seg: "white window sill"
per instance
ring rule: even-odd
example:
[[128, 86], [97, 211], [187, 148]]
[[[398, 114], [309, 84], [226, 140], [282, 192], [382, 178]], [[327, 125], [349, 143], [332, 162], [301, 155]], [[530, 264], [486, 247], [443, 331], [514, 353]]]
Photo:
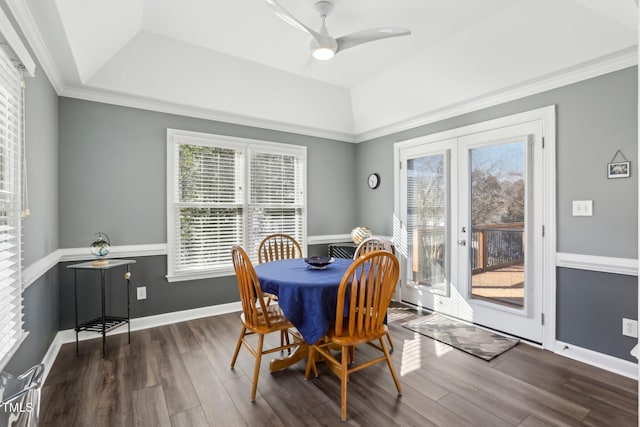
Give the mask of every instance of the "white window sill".
[[197, 280], [221, 277], [232, 276], [236, 274], [232, 267], [213, 271], [191, 272], [186, 273], [170, 274], [166, 275], [168, 282], [175, 282]]

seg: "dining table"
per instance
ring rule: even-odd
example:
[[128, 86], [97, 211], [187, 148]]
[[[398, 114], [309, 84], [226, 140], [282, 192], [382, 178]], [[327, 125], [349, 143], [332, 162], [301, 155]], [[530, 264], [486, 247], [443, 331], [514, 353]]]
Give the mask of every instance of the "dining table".
[[308, 353], [308, 344], [313, 344], [326, 335], [330, 327], [335, 321], [338, 288], [345, 273], [353, 261], [352, 259], [338, 258], [324, 268], [315, 268], [306, 263], [303, 258], [290, 259], [274, 261], [256, 265], [255, 270], [263, 292], [271, 293], [278, 297], [278, 303], [284, 314], [295, 327], [303, 341], [294, 352], [284, 358], [272, 360], [270, 364], [271, 373], [288, 367], [307, 357]]

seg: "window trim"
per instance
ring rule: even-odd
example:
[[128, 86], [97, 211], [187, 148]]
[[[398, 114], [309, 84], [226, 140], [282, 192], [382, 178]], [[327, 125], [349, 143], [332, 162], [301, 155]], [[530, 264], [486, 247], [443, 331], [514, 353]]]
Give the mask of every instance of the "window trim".
[[[305, 254], [307, 246], [307, 152], [306, 146], [222, 135], [167, 128], [167, 169], [166, 173], [167, 181], [166, 205], [167, 215], [167, 273], [166, 277], [169, 282], [187, 281], [227, 276], [231, 276], [235, 274], [232, 264], [227, 267], [217, 267], [201, 271], [175, 273], [174, 252], [176, 245], [172, 225], [176, 221], [174, 207], [175, 176], [178, 166], [176, 162], [176, 150], [180, 144], [214, 144], [218, 146], [222, 145], [231, 148], [244, 150], [246, 154], [245, 159], [244, 184], [248, 190], [250, 185], [249, 174], [249, 152], [254, 151], [293, 155], [301, 157], [303, 169], [302, 176], [302, 188], [305, 189], [302, 200], [302, 239], [300, 243]], [[250, 191], [244, 191], [243, 203], [243, 211], [248, 213]], [[244, 219], [245, 230], [247, 218], [245, 214]], [[245, 241], [249, 233], [244, 233]], [[246, 241], [241, 243], [246, 247]]]

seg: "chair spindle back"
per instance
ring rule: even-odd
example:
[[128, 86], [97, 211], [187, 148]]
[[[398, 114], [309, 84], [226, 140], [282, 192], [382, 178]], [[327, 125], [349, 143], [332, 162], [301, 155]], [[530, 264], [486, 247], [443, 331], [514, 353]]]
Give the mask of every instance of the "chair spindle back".
[[369, 252], [376, 251], [383, 251], [392, 252], [392, 248], [390, 243], [382, 238], [374, 237], [370, 237], [363, 240], [358, 246], [354, 254], [354, 260], [355, 260]]
[[302, 258], [302, 250], [300, 244], [292, 237], [286, 234], [273, 234], [264, 238], [260, 244], [258, 250], [258, 259], [259, 263], [268, 262], [285, 259], [298, 258]]
[[252, 327], [256, 327], [260, 324], [270, 326], [269, 317], [264, 315], [267, 311], [265, 306], [269, 305], [265, 303], [261, 287], [253, 266], [246, 252], [242, 247], [236, 245], [232, 247], [232, 256], [234, 268], [236, 274], [245, 321]]
[[384, 331], [384, 319], [399, 276], [399, 264], [397, 259], [391, 252], [383, 251], [372, 251], [357, 259], [349, 268], [343, 277], [338, 292], [338, 301], [336, 311], [335, 333], [340, 336], [348, 335], [352, 336], [375, 335]]

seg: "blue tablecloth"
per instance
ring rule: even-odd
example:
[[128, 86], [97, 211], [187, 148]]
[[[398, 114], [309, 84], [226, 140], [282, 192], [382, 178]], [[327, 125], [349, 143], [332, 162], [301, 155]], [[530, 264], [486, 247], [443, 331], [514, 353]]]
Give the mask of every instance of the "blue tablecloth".
[[287, 317], [296, 327], [307, 342], [311, 344], [323, 337], [328, 331], [330, 326], [335, 320], [338, 287], [344, 274], [353, 261], [349, 259], [342, 259], [338, 258], [324, 270], [311, 269], [302, 259], [282, 260], [256, 265], [255, 269], [263, 291], [272, 293], [278, 296], [280, 306]]

